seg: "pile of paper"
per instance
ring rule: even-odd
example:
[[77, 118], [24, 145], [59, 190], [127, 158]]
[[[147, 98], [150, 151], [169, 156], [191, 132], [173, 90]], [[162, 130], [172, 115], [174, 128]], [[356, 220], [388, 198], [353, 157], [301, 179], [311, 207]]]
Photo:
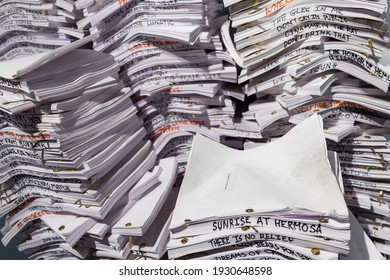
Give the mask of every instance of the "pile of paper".
[[[384, 17], [387, 7], [386, 1], [332, 1], [324, 5], [311, 1], [223, 1], [230, 13], [230, 22], [223, 14], [223, 5], [216, 0], [135, 1], [119, 0], [58, 0], [54, 1], [30, 0], [26, 2], [4, 1], [0, 4], [0, 216], [7, 215], [2, 240], [6, 245], [19, 231], [27, 240], [18, 247], [35, 259], [109, 258], [122, 259], [159, 259], [164, 257], [168, 246], [170, 258], [244, 259], [334, 259], [349, 253], [350, 227], [348, 213], [338, 187], [344, 184], [346, 201], [380, 252], [390, 257], [390, 223], [387, 157], [390, 105], [387, 95], [390, 78], [387, 26]], [[363, 234], [368, 253], [351, 253], [350, 258], [380, 258], [376, 250]], [[330, 153], [333, 174], [328, 161], [324, 137], [328, 139], [328, 148], [340, 154]], [[245, 140], [244, 151], [231, 150], [217, 142], [240, 149]], [[361, 229], [354, 221], [355, 235], [362, 237]], [[94, 50], [76, 49], [89, 43]], [[179, 191], [190, 155], [189, 168]], [[359, 247], [356, 239], [351, 242], [355, 249]], [[238, 76], [236, 64], [241, 68]]]
[[[248, 111], [242, 115], [246, 121], [253, 122], [262, 131], [273, 125], [284, 126], [285, 121], [295, 125], [315, 112], [323, 116], [326, 129], [326, 137], [336, 142], [353, 133], [362, 133], [366, 126], [389, 127], [385, 119], [389, 112], [387, 93], [390, 79], [390, 69], [385, 62], [381, 62], [382, 57], [386, 56], [388, 39], [385, 18], [387, 6], [386, 1], [369, 2], [365, 1], [348, 1], [342, 4], [337, 2], [325, 5], [303, 1], [288, 2], [282, 5], [274, 0], [257, 3], [246, 1], [229, 7], [232, 27], [236, 29], [232, 40], [229, 34], [229, 21], [223, 25], [222, 34], [228, 50], [238, 65], [242, 68], [238, 79], [245, 93], [254, 103], [250, 104]], [[233, 4], [226, 0], [225, 4]]]
[[245, 151], [233, 150], [199, 135], [195, 137], [186, 173], [180, 190], [170, 226], [171, 238], [168, 244], [168, 254], [170, 258], [221, 259], [337, 259], [339, 254], [348, 255], [349, 250], [350, 230], [348, 211], [336, 178], [332, 172], [327, 158], [325, 141], [322, 130], [322, 119], [315, 115], [303, 122], [282, 138], [264, 146]]
[[342, 166], [343, 180], [345, 191], [345, 198], [349, 207], [358, 218], [358, 220], [371, 239], [375, 241], [375, 245], [382, 254], [388, 257], [390, 256], [390, 195], [388, 163], [390, 150], [388, 138], [381, 135], [380, 129], [374, 130], [367, 130], [363, 136], [353, 137], [340, 141], [339, 143], [329, 142], [328, 147], [338, 152]]
[[64, 0], [49, 1], [43, 0], [30, 0], [24, 1], [8, 0], [0, 2], [0, 61], [10, 60], [19, 57], [46, 52], [68, 44], [76, 39], [84, 37], [84, 33], [76, 28], [76, 21], [83, 15], [75, 8], [74, 1]]
[[156, 187], [139, 199], [131, 202], [132, 206], [126, 210], [120, 213], [121, 218], [112, 226], [111, 235], [108, 240], [112, 246], [124, 249], [130, 252], [129, 256], [124, 258], [136, 259], [140, 258], [149, 259], [160, 259], [166, 252], [166, 245], [168, 241], [169, 233], [168, 226], [177, 195], [177, 188], [173, 188], [176, 179], [177, 169], [177, 160], [173, 157], [159, 160], [159, 165], [154, 168], [152, 172], [156, 172], [158, 176], [158, 183]]
[[129, 239], [123, 240], [114, 233], [148, 237], [149, 245], [157, 244], [158, 248], [150, 249], [158, 258], [164, 253], [168, 230], [162, 230], [156, 235], [151, 224], [159, 214], [164, 227], [169, 217], [172, 203], [164, 206], [166, 198], [176, 197], [171, 190], [176, 177], [177, 163], [174, 158], [167, 158], [156, 164], [156, 155], [149, 140], [145, 139], [146, 131], [131, 100], [132, 91], [119, 80], [119, 67], [111, 55], [84, 49], [70, 50], [78, 46], [79, 42], [42, 56], [34, 55], [26, 59], [16, 59], [1, 63], [1, 90], [4, 100], [0, 106], [1, 112], [1, 169], [0, 173], [1, 189], [0, 215], [6, 214], [6, 224], [2, 231], [2, 243], [7, 244], [20, 231], [26, 238], [26, 242], [20, 245], [19, 249], [29, 254], [32, 259], [111, 257], [109, 258], [127, 258], [130, 254]]
[[110, 53], [121, 66], [120, 77], [134, 92], [132, 98], [144, 121], [148, 139], [152, 140], [153, 146], [159, 159], [174, 155], [179, 162], [180, 173], [184, 171], [194, 133], [200, 133], [221, 142], [218, 127], [222, 124], [231, 124], [235, 110], [230, 96], [243, 100], [244, 96], [239, 88], [234, 84], [237, 80], [236, 68], [232, 59], [223, 48], [219, 35], [219, 28], [226, 19], [221, 13], [223, 6], [216, 1], [185, 1], [180, 0], [171, 2], [149, 1], [103, 1], [96, 3], [81, 1], [76, 1], [76, 7], [84, 8], [85, 18], [76, 23], [80, 29], [87, 30], [92, 34], [100, 34], [93, 42], [93, 49]]
[[[387, 142], [383, 135], [390, 132], [389, 118], [390, 112], [389, 85], [390, 79], [388, 26], [385, 20], [387, 5], [386, 0], [374, 1], [351, 1], [319, 3], [311, 1], [227, 1], [223, 2], [229, 9], [231, 21], [226, 22], [221, 30], [227, 49], [241, 69], [238, 80], [250, 103], [241, 120], [233, 125], [223, 126], [225, 135], [246, 137], [255, 143], [267, 138], [282, 136], [297, 124], [316, 113], [323, 117], [325, 136], [328, 140], [329, 148], [340, 153], [343, 177], [346, 188], [346, 201], [356, 214], [364, 213], [359, 220], [384, 254], [389, 254], [388, 239], [374, 229], [388, 231], [389, 206], [386, 150]], [[232, 38], [229, 32], [234, 28]]]

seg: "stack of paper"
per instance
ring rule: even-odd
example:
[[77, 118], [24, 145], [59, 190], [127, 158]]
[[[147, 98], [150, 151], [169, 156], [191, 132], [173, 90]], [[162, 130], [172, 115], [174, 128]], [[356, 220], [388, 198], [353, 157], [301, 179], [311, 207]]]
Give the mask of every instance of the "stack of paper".
[[187, 161], [192, 140], [194, 133], [200, 133], [218, 141], [223, 141], [217, 128], [222, 124], [231, 124], [235, 110], [231, 96], [243, 100], [244, 96], [239, 88], [234, 84], [237, 80], [236, 66], [229, 54], [223, 49], [219, 34], [219, 28], [226, 19], [222, 14], [223, 6], [216, 1], [207, 1], [203, 0], [187, 1], [178, 0], [173, 2], [147, 1], [103, 1], [94, 3], [77, 0], [76, 7], [83, 8], [85, 17], [76, 24], [80, 29], [89, 30], [91, 34], [100, 34], [93, 42], [93, 49], [110, 53], [121, 66], [120, 77], [134, 92], [132, 99], [144, 121], [148, 139], [152, 141], [154, 149], [159, 159], [174, 155], [179, 163], [180, 172], [183, 172]]
[[[172, 188], [176, 180], [177, 168], [177, 160], [173, 157], [159, 160], [159, 165], [155, 169], [160, 169], [158, 178], [159, 182], [156, 187], [139, 199], [132, 202], [131, 208], [122, 212], [120, 219], [112, 226], [111, 232], [113, 236], [123, 236], [127, 237], [128, 243], [125, 244], [125, 248], [128, 248], [132, 258], [141, 257], [156, 259], [160, 259], [166, 252], [166, 245], [169, 233], [167, 225], [169, 221], [177, 195], [177, 188]], [[115, 242], [111, 242], [120, 248], [120, 244]]]
[[329, 148], [337, 151], [341, 160], [346, 202], [356, 216], [369, 237], [373, 239], [379, 251], [386, 256], [390, 257], [390, 240], [389, 236], [390, 228], [390, 194], [388, 165], [389, 157], [389, 139], [380, 135], [380, 130], [367, 130], [363, 136], [353, 137], [343, 140], [338, 143], [332, 142], [328, 143]]
[[74, 1], [64, 0], [49, 1], [41, 0], [30, 0], [24, 1], [8, 0], [0, 2], [0, 61], [11, 60], [15, 58], [46, 52], [68, 44], [76, 39], [84, 37], [84, 33], [76, 28], [76, 21], [83, 15], [75, 8]]
[[[337, 142], [351, 134], [363, 131], [369, 125], [380, 127], [389, 127], [385, 115], [390, 114], [387, 94], [390, 78], [390, 68], [383, 58], [387, 56], [387, 44], [389, 40], [385, 21], [386, 1], [369, 2], [365, 1], [347, 1], [342, 4], [333, 2], [326, 5], [304, 1], [285, 2], [271, 1], [255, 2], [225, 1], [225, 5], [229, 6], [232, 27], [236, 28], [232, 41], [228, 20], [222, 28], [222, 35], [227, 48], [235, 61], [242, 69], [238, 80], [247, 96], [257, 100], [249, 106], [248, 111], [242, 115], [246, 121], [254, 122], [263, 133], [272, 125], [279, 126], [287, 122], [295, 125], [315, 112], [323, 116], [326, 130], [326, 137]], [[245, 127], [237, 126], [242, 131]], [[265, 137], [262, 133], [257, 138]]]
[[347, 208], [336, 178], [333, 174], [326, 153], [326, 145], [322, 129], [322, 119], [315, 115], [303, 122], [282, 138], [264, 146], [245, 151], [233, 150], [199, 135], [195, 137], [187, 169], [174, 211], [170, 227], [171, 238], [168, 244], [168, 254], [170, 258], [223, 259], [337, 259], [339, 254], [348, 255], [350, 235], [350, 227]]
[[80, 258], [90, 257], [97, 248], [90, 240], [107, 238], [107, 233], [132, 206], [138, 206], [138, 200], [157, 202], [150, 208], [154, 210], [143, 218], [135, 229], [142, 233], [146, 231], [164, 203], [176, 176], [176, 160], [167, 158], [167, 163], [162, 162], [150, 172], [155, 165], [156, 157], [149, 140], [145, 139], [146, 132], [131, 100], [132, 90], [123, 86], [118, 75], [119, 67], [111, 55], [85, 49], [71, 50], [81, 44], [79, 42], [45, 55], [34, 55], [26, 59], [16, 59], [1, 63], [1, 90], [4, 98], [1, 106], [1, 165], [0, 169], [1, 191], [0, 215], [7, 214], [2, 240], [5, 245], [19, 232], [23, 232], [27, 240], [19, 249], [31, 254], [31, 258], [63, 258], [71, 255]]
[[87, 248], [89, 253], [85, 258], [102, 259], [106, 258], [113, 259], [131, 259], [144, 257], [147, 258], [158, 259], [162, 257], [166, 251], [166, 245], [169, 232], [165, 225], [169, 220], [174, 202], [172, 202], [176, 197], [176, 191], [172, 189], [173, 184], [176, 178], [177, 163], [175, 159], [171, 157], [160, 161], [151, 171], [146, 173], [139, 181], [134, 184], [130, 181], [140, 174], [145, 166], [136, 169], [129, 178], [130, 180], [125, 179], [119, 188], [113, 191], [107, 200], [116, 204], [110, 208], [108, 213], [102, 218], [75, 244], [79, 250]]

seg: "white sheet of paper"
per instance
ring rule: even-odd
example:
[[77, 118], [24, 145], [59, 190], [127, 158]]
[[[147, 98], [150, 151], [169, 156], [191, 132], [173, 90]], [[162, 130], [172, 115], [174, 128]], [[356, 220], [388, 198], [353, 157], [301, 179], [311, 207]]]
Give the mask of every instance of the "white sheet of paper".
[[330, 167], [328, 159], [321, 118], [315, 114], [291, 130], [287, 135], [276, 141], [260, 147], [245, 151], [233, 150], [200, 135], [195, 136], [187, 169], [181, 188], [172, 219], [171, 228], [185, 224], [185, 220], [197, 221], [221, 217], [243, 215], [249, 212], [258, 213], [294, 209], [315, 212], [321, 215], [329, 215], [347, 218], [348, 214], [347, 208], [336, 179]]

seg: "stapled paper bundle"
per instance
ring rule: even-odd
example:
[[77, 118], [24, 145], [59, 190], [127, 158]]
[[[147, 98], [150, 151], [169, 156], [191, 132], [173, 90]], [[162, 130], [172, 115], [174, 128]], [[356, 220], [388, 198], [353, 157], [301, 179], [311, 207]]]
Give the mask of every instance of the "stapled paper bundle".
[[267, 145], [246, 151], [238, 151], [223, 146], [199, 135], [195, 137], [190, 158], [170, 224], [171, 238], [168, 244], [168, 254], [170, 258], [235, 259], [337, 259], [339, 254], [347, 255], [349, 250], [350, 228], [347, 208], [337, 181], [330, 167], [322, 127], [322, 119], [315, 115], [299, 125], [284, 137]]

